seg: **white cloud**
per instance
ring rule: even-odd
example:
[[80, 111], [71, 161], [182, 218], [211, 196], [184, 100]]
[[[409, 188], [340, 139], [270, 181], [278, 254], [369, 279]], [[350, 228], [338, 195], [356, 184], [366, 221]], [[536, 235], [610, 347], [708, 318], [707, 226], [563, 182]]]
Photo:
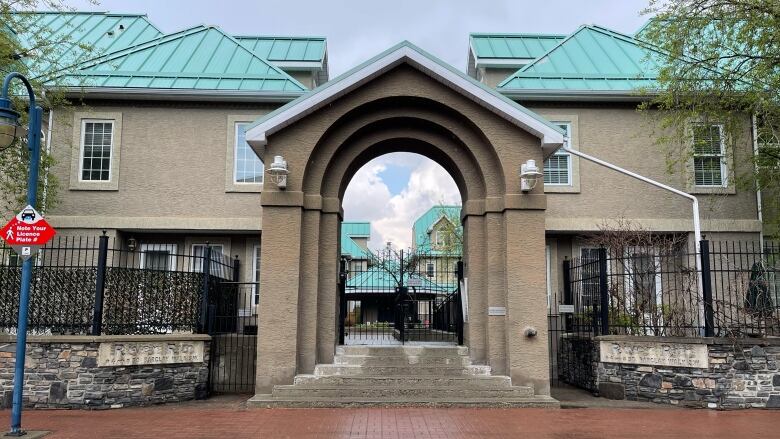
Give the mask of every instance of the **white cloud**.
[[[383, 247], [387, 241], [391, 241], [397, 248], [405, 248], [411, 245], [413, 222], [432, 206], [440, 203], [451, 204], [460, 204], [461, 200], [459, 191], [450, 175], [441, 166], [429, 159], [411, 154], [400, 153], [383, 156], [371, 161], [358, 171], [348, 186], [343, 203], [346, 221], [372, 221], [372, 235], [369, 247], [376, 248]], [[412, 168], [408, 183], [400, 193], [393, 196], [380, 175], [389, 162], [401, 166], [407, 166]]]

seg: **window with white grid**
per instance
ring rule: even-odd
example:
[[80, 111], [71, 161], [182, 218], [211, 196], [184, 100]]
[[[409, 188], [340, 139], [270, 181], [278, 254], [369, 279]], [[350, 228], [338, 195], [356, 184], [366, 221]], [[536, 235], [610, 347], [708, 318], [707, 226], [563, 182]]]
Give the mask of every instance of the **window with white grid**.
[[81, 165], [80, 176], [82, 181], [110, 181], [111, 177], [111, 163], [112, 155], [114, 122], [111, 120], [82, 120]]
[[234, 162], [234, 183], [263, 183], [264, 171], [264, 163], [259, 159], [246, 140], [246, 127], [250, 124], [246, 123], [236, 123], [235, 127], [236, 131], [235, 137]]
[[[544, 185], [571, 185], [571, 156], [561, 148], [544, 161]], [[570, 132], [570, 123], [556, 123], [566, 132], [566, 144], [568, 147]]]
[[713, 124], [697, 124], [692, 127], [693, 143], [694, 177], [695, 186], [712, 187], [722, 187], [726, 186], [726, 171], [725, 148], [723, 137], [723, 129], [721, 125]]

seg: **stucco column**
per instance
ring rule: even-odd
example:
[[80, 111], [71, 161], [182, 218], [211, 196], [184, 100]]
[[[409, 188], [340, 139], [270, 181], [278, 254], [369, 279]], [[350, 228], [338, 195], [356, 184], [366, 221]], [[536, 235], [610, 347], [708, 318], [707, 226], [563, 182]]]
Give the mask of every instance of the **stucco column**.
[[[504, 217], [506, 248], [506, 301], [507, 307], [506, 330], [506, 338], [509, 372], [513, 385], [532, 385], [538, 395], [549, 395], [550, 390], [549, 377], [546, 282], [545, 239], [545, 210], [541, 209], [505, 210]], [[524, 333], [525, 329], [530, 327], [536, 329], [536, 337], [527, 337]]]
[[489, 308], [506, 308], [506, 278], [507, 266], [505, 262], [506, 245], [503, 213], [495, 212], [490, 212], [485, 215], [487, 238], [486, 264], [487, 272], [487, 306], [479, 311], [487, 315], [488, 357], [488, 363], [491, 367], [492, 374], [507, 375], [506, 330], [506, 322], [507, 316], [498, 314], [490, 316], [488, 312]]
[[319, 255], [319, 275], [317, 307], [318, 306], [316, 323], [317, 327], [317, 362], [327, 364], [332, 363], [335, 352], [335, 347], [338, 341], [338, 290], [338, 278], [340, 247], [339, 237], [340, 219], [340, 213], [327, 212], [323, 211], [321, 215], [320, 226]]
[[486, 250], [485, 225], [485, 220], [484, 216], [469, 215], [464, 218], [464, 275], [468, 281], [468, 322], [464, 328], [465, 336], [464, 343], [468, 346], [471, 359], [475, 364], [487, 364], [487, 320], [486, 316], [487, 302]]
[[275, 384], [291, 384], [296, 373], [298, 338], [298, 305], [300, 277], [302, 210], [300, 206], [263, 205], [263, 244], [261, 248], [261, 296], [259, 310], [256, 385], [256, 394], [270, 394]]
[[301, 248], [299, 302], [298, 341], [299, 339], [297, 373], [313, 373], [317, 355], [317, 326], [318, 302], [319, 262], [320, 248], [319, 244], [320, 224], [320, 210], [304, 210], [303, 214], [301, 234]]

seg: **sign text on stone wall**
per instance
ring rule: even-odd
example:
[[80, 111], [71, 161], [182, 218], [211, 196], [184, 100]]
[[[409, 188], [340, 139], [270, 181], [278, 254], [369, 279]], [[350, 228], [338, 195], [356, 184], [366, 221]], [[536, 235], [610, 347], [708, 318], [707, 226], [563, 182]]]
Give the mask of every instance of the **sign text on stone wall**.
[[144, 341], [140, 342], [132, 341], [118, 342], [101, 342], [98, 350], [98, 366], [124, 366], [158, 364], [189, 363], [204, 362], [204, 341]]
[[700, 344], [652, 342], [606, 341], [600, 341], [600, 361], [609, 363], [636, 364], [675, 367], [708, 368], [708, 345]]

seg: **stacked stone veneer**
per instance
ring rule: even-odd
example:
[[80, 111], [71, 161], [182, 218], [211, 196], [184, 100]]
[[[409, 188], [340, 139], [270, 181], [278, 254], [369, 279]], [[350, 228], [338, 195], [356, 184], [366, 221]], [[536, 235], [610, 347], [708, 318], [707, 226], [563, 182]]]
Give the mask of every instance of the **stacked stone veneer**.
[[599, 394], [605, 398], [634, 400], [693, 407], [734, 409], [739, 408], [780, 408], [780, 339], [743, 339], [739, 340], [708, 338], [702, 339], [683, 339], [652, 337], [596, 337], [596, 343], [589, 344], [598, 352], [599, 340], [610, 341], [618, 340], [631, 341], [647, 340], [665, 343], [699, 343], [708, 345], [709, 368], [695, 368], [656, 366], [637, 364], [623, 364], [599, 362], [599, 352], [594, 353]]
[[[204, 361], [200, 363], [160, 364], [137, 366], [98, 366], [98, 350], [100, 343], [110, 337], [82, 337], [74, 336], [28, 337], [26, 353], [24, 392], [24, 406], [39, 408], [85, 408], [102, 409], [155, 404], [205, 398], [207, 393], [209, 341], [207, 336], [189, 336], [188, 340], [204, 340]], [[15, 337], [0, 336], [0, 408], [11, 408], [16, 343]], [[158, 336], [156, 341], [182, 340], [182, 336]], [[127, 336], [125, 341], [150, 340], [149, 336], [139, 337]], [[118, 340], [115, 335], [111, 340]]]

